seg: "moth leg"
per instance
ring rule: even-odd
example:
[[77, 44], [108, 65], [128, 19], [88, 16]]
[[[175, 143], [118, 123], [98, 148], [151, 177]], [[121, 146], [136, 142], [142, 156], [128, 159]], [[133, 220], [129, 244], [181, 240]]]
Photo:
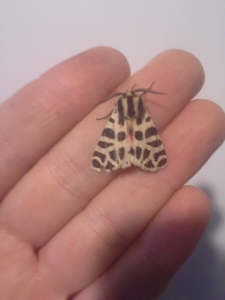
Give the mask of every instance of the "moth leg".
[[100, 120], [108, 118], [110, 115], [111, 117], [111, 115], [113, 111], [113, 109], [107, 116], [100, 118], [96, 118], [96, 120]]

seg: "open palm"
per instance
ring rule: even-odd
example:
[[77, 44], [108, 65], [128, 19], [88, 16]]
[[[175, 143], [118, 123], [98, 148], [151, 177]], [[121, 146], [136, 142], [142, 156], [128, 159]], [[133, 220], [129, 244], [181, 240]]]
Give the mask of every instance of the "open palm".
[[[130, 77], [128, 63], [122, 54], [108, 47], [98, 47], [78, 55], [58, 65], [30, 84], [0, 106], [0, 275], [0, 300], [38, 300], [51, 300], [74, 299], [78, 300], [133, 299], [157, 299], [178, 269], [191, 253], [206, 227], [210, 214], [210, 206], [207, 196], [196, 188], [183, 185], [196, 173], [223, 141], [225, 134], [225, 119], [223, 111], [213, 102], [206, 100], [189, 101], [199, 92], [204, 80], [203, 68], [194, 56], [184, 51], [172, 50], [161, 53], [137, 73]], [[95, 104], [103, 100], [114, 91], [125, 91], [135, 85], [144, 88], [155, 80], [155, 90], [168, 93], [165, 95], [145, 94], [145, 106], [159, 131], [168, 157], [168, 166], [153, 174], [134, 167], [110, 173], [93, 171], [91, 167], [91, 156], [107, 120], [95, 120], [107, 115], [113, 108], [113, 99], [93, 109]]]

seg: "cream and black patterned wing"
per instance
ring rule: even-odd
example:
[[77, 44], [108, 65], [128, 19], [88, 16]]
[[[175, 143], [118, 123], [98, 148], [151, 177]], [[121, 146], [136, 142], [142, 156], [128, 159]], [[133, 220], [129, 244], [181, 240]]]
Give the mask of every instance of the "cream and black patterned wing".
[[92, 168], [97, 171], [101, 171], [101, 168], [105, 168], [107, 172], [114, 171], [121, 168], [123, 169], [129, 167], [131, 164], [129, 158], [129, 154], [128, 154], [130, 147], [127, 140], [126, 125], [125, 119], [121, 126], [121, 119], [119, 125], [119, 118], [117, 106], [116, 106], [111, 114], [99, 140], [92, 159]]
[[165, 167], [167, 163], [167, 157], [161, 139], [155, 126], [153, 122], [145, 108], [144, 114], [142, 119], [135, 119], [133, 126], [133, 148], [130, 154], [130, 159], [131, 163], [145, 170], [149, 171], [154, 172]]

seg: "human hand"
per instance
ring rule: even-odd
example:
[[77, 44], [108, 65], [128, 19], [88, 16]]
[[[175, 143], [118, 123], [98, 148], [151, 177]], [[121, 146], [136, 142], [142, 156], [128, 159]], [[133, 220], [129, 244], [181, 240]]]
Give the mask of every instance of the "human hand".
[[[204, 80], [204, 72], [198, 60], [186, 51], [173, 50], [161, 53], [137, 73], [130, 77], [127, 61], [121, 54], [110, 48], [100, 47], [89, 50], [58, 65], [30, 84], [0, 106], [0, 195], [1, 199], [0, 212], [0, 299], [35, 300], [57, 300], [66, 299], [87, 300], [116, 299], [157, 299], [178, 269], [191, 253], [206, 227], [210, 214], [210, 206], [207, 196], [195, 187], [183, 186], [201, 167], [225, 139], [225, 119], [223, 111], [214, 103], [206, 100], [190, 101], [200, 89]], [[94, 105], [107, 97], [116, 87], [118, 91], [130, 90], [135, 83], [139, 87], [147, 87], [154, 81], [154, 90], [168, 93], [164, 95], [145, 94], [145, 105], [161, 136], [168, 158], [168, 166], [154, 174], [133, 167], [120, 172], [99, 173], [91, 169], [91, 157], [106, 120], [96, 121], [99, 117], [106, 116], [113, 107], [113, 100], [98, 106], [92, 111]]]

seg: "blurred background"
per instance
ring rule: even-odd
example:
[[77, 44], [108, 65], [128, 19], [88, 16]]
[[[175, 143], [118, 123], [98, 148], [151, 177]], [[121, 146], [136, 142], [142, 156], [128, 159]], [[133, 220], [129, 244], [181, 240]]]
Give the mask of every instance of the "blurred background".
[[[197, 97], [210, 99], [217, 103], [225, 110], [225, 0], [214, 1], [206, 0], [184, 0], [180, 1], [174, 0], [132, 0], [94, 0], [34, 0], [30, 1], [16, 0], [0, 0], [0, 103], [30, 81], [41, 75], [46, 70], [65, 59], [91, 47], [102, 45], [114, 47], [123, 53], [128, 59], [133, 74], [159, 52], [172, 48], [178, 48], [191, 52], [199, 58], [205, 70], [206, 81], [203, 88]], [[188, 182], [201, 188], [209, 195], [212, 203], [213, 213], [210, 224], [198, 246], [190, 258], [182, 267], [161, 299], [166, 300], [221, 300], [225, 298], [225, 175], [225, 143], [210, 159], [204, 167]]]

